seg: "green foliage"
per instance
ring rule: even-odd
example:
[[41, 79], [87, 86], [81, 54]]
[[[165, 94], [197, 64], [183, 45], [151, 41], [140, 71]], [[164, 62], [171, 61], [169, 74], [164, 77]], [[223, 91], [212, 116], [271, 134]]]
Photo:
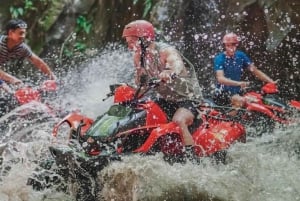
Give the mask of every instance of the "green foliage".
[[89, 34], [92, 26], [91, 22], [88, 21], [84, 16], [80, 15], [77, 19], [76, 22], [77, 26], [76, 28], [76, 32], [80, 32], [82, 30], [87, 34]]
[[[144, 0], [144, 6], [145, 4], [143, 15], [143, 17], [146, 17], [148, 13], [149, 13], [151, 9], [153, 4], [152, 0]], [[136, 5], [137, 4], [139, 0], [133, 0], [134, 5]]]
[[[63, 47], [63, 51], [65, 56], [69, 58], [74, 56], [76, 52], [77, 53], [82, 53], [86, 50], [88, 46], [87, 45], [84, 41], [84, 37], [77, 37], [78, 35], [83, 36], [88, 34], [91, 32], [92, 26], [91, 20], [88, 20], [85, 16], [79, 15], [81, 16], [77, 17], [76, 22], [75, 33], [72, 33], [65, 42], [66, 42], [70, 43], [65, 47]], [[75, 40], [68, 40], [72, 38]], [[76, 36], [73, 38], [72, 35]]]
[[32, 0], [25, 0], [25, 5], [24, 6], [25, 10], [36, 10], [36, 7], [33, 6], [33, 4]]
[[84, 43], [80, 42], [76, 42], [74, 46], [75, 48], [75, 50], [77, 50], [81, 52], [85, 51], [87, 47], [88, 46]]
[[69, 58], [73, 56], [73, 52], [70, 50], [66, 48], [64, 48], [64, 55]]
[[10, 10], [10, 15], [11, 13], [12, 18], [18, 18], [19, 16], [23, 16], [24, 14], [24, 9], [20, 7], [17, 7], [11, 6], [9, 10]]
[[[85, 16], [80, 15], [76, 20], [76, 26], [75, 30], [77, 34], [75, 35], [78, 35], [83, 34], [81, 35], [89, 34], [91, 30], [92, 26], [91, 20], [90, 22]], [[75, 44], [74, 45], [74, 49], [75, 51], [84, 52], [86, 50], [87, 46], [84, 42], [83, 40], [76, 40]]]
[[14, 18], [18, 18], [23, 16], [30, 11], [38, 9], [34, 6], [34, 5], [32, 0], [25, 0], [21, 5], [11, 6], [10, 7], [10, 13], [13, 19]]

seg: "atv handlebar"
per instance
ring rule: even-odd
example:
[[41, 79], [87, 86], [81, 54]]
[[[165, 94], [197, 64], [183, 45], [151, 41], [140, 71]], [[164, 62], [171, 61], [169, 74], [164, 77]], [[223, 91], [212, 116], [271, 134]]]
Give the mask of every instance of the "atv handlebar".
[[[159, 83], [163, 83], [166, 82], [162, 79], [154, 77], [150, 79], [149, 79], [148, 83], [147, 80], [148, 80], [146, 75], [142, 75], [140, 80], [141, 80], [140, 86], [138, 88], [136, 92], [137, 92], [135, 96], [136, 96], [137, 99], [137, 95], [138, 96], [140, 91], [142, 87], [146, 86], [146, 88], [142, 94], [142, 95], [139, 96], [140, 97], [144, 95], [146, 93], [151, 89], [158, 87], [161, 84]], [[173, 80], [178, 77], [177, 74], [173, 73], [170, 76], [171, 80]]]
[[[146, 76], [143, 76], [142, 81], [139, 86], [135, 89], [135, 87], [131, 87], [131, 86], [125, 83], [123, 83], [113, 84], [109, 86], [110, 92], [101, 100], [103, 101], [107, 100], [110, 96], [115, 96], [115, 102], [124, 102], [124, 100], [126, 100], [125, 102], [138, 102], [136, 101], [145, 95], [148, 91], [160, 85], [160, 83], [165, 82], [161, 79], [155, 78], [148, 80]], [[170, 78], [174, 79], [178, 76], [176, 74], [172, 74]], [[116, 100], [116, 94], [118, 94], [117, 98]], [[122, 86], [125, 87], [122, 90]], [[130, 88], [129, 92], [128, 88]]]
[[279, 92], [277, 84], [277, 82], [275, 83], [264, 83], [266, 84], [260, 83], [250, 82], [249, 86], [242, 89], [244, 94], [245, 93], [252, 91], [258, 92], [264, 94], [274, 94]]

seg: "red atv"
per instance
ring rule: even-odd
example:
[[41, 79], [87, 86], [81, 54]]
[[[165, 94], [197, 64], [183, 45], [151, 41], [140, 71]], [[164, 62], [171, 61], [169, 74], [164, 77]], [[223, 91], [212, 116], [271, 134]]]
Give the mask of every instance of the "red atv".
[[[53, 104], [51, 97], [55, 98], [58, 91], [57, 88], [56, 82], [52, 80], [47, 80], [40, 85], [42, 86], [29, 86], [29, 84], [24, 85], [20, 86], [15, 86], [11, 87], [7, 85], [4, 86], [6, 91], [0, 90], [1, 95], [0, 102], [0, 130], [3, 134], [0, 141], [5, 142], [10, 140], [10, 135], [19, 132], [19, 130], [22, 134], [25, 130], [29, 130], [33, 129], [33, 125], [37, 125], [41, 122], [45, 122], [49, 121], [49, 118], [56, 118], [64, 114], [61, 109], [58, 109], [58, 106]], [[15, 138], [19, 135], [14, 135]]]
[[293, 113], [300, 111], [300, 102], [295, 100], [284, 100], [277, 95], [279, 91], [276, 84], [272, 83], [268, 83], [264, 85], [261, 88], [260, 92], [252, 91], [245, 93], [244, 96], [246, 101], [247, 107], [251, 107], [251, 104], [255, 103], [263, 106], [267, 109], [260, 111], [267, 115], [271, 118], [280, 123], [285, 124], [293, 123], [296, 120], [292, 118]]
[[300, 102], [295, 100], [284, 100], [278, 96], [278, 89], [276, 84], [271, 83], [267, 83], [261, 87], [261, 91], [254, 91], [254, 90], [246, 92], [243, 96], [245, 99], [246, 104], [245, 105], [245, 109], [250, 112], [250, 116], [249, 114], [245, 116], [246, 123], [252, 122], [252, 126], [256, 127], [260, 131], [265, 132], [269, 132], [273, 130], [276, 124], [280, 126], [288, 126], [299, 122], [298, 116], [300, 111]]
[[[50, 115], [54, 115], [55, 112], [51, 106], [47, 102], [45, 99], [50, 95], [52, 95], [57, 92], [58, 88], [56, 81], [52, 80], [46, 80], [38, 87], [33, 87], [25, 85], [21, 86], [14, 90], [10, 87], [4, 83], [2, 83], [2, 91], [1, 89], [2, 96], [0, 100], [0, 107], [1, 105], [0, 113], [0, 117], [8, 113], [14, 109], [20, 106], [32, 103], [36, 103], [35, 104], [45, 108]], [[25, 115], [31, 111], [29, 111], [25, 109], [21, 112]]]
[[[60, 181], [77, 181], [85, 195], [92, 195], [91, 189], [97, 189], [97, 183], [93, 180], [102, 169], [112, 161], [121, 160], [121, 156], [131, 154], [138, 154], [145, 155], [154, 154], [158, 152], [164, 154], [164, 158], [169, 162], [182, 162], [186, 161], [181, 130], [177, 124], [170, 121], [172, 114], [167, 110], [168, 103], [159, 99], [156, 95], [152, 93], [154, 88], [160, 84], [160, 82], [153, 81], [148, 84], [147, 90], [140, 93], [140, 88], [136, 90], [126, 84], [109, 86], [111, 91], [107, 97], [114, 96], [114, 104], [103, 114], [94, 120], [76, 112], [71, 113], [56, 124], [53, 130], [53, 135], [56, 140], [49, 149], [53, 158], [49, 158], [45, 162], [40, 164], [39, 174], [35, 174], [28, 180], [28, 184], [33, 186], [34, 189], [40, 190], [56, 184], [64, 184]], [[203, 105], [199, 106], [200, 114], [189, 129], [192, 134], [196, 145], [194, 150], [195, 154], [193, 161], [199, 162], [201, 157], [213, 157], [222, 162], [225, 162], [226, 151], [232, 144], [238, 141], [245, 142], [246, 135], [244, 127], [234, 119], [228, 117], [209, 106]], [[68, 124], [71, 129], [65, 136], [59, 131], [65, 130], [62, 124]], [[67, 136], [67, 143], [62, 141]], [[59, 174], [62, 178], [52, 176]]]
[[[158, 98], [152, 93], [152, 89], [159, 85], [160, 82], [153, 82], [148, 84], [148, 89], [141, 94], [128, 85], [117, 85], [111, 86], [111, 91], [107, 96], [114, 96], [114, 104], [110, 107], [108, 111], [94, 120], [76, 112], [70, 114], [56, 124], [53, 130], [53, 136], [57, 137], [59, 128], [62, 124], [66, 123], [72, 128], [68, 138], [72, 141], [76, 140], [84, 150], [86, 159], [104, 155], [107, 156], [109, 152], [115, 155], [134, 153], [140, 153], [149, 154], [161, 152], [169, 158], [175, 158], [184, 156], [183, 147], [183, 140], [180, 127], [175, 123], [170, 121], [171, 116], [165, 108], [167, 103]], [[216, 155], [230, 147], [230, 145], [239, 140], [245, 141], [245, 130], [243, 125], [210, 107], [204, 106], [199, 107], [200, 114], [189, 128], [195, 142], [195, 152], [197, 157], [211, 156]], [[50, 149], [54, 157], [58, 158], [63, 152], [53, 145]], [[224, 161], [224, 158], [220, 160]]]
[[[245, 103], [243, 107], [234, 112], [232, 111], [232, 107], [226, 106], [217, 106], [214, 101], [208, 98], [204, 100], [210, 105], [215, 107], [214, 108], [225, 113], [237, 114], [240, 118], [239, 122], [246, 126], [248, 136], [258, 136], [264, 133], [268, 133], [272, 132], [276, 125], [283, 126], [288, 126], [294, 123], [299, 123], [299, 119], [297, 119], [297, 115], [299, 115], [300, 109], [300, 102], [295, 100], [284, 100], [278, 96], [278, 90], [276, 84], [268, 83], [262, 86], [253, 85], [253, 87], [247, 88], [243, 96]], [[255, 89], [259, 88], [259, 90]]]

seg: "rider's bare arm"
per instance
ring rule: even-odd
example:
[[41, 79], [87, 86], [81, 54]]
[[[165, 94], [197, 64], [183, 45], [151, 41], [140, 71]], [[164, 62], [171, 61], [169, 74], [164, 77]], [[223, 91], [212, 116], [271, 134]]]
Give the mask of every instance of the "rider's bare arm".
[[31, 57], [28, 58], [30, 62], [38, 68], [44, 73], [49, 76], [50, 79], [55, 80], [55, 76], [48, 65], [39, 57], [35, 54], [33, 53]]
[[0, 79], [1, 79], [9, 83], [14, 84], [18, 84], [22, 83], [22, 81], [15, 77], [1, 70], [0, 71]]
[[250, 72], [251, 72], [259, 79], [264, 82], [273, 83], [275, 83], [275, 81], [274, 81], [268, 76], [260, 70], [256, 68], [258, 67], [254, 66], [254, 64], [250, 64], [249, 68]]
[[179, 53], [175, 49], [171, 48], [166, 48], [165, 50], [161, 52], [161, 61], [164, 65], [165, 63], [165, 70], [162, 71], [159, 76], [162, 80], [169, 81], [171, 80], [171, 76], [174, 74], [179, 75], [180, 73], [181, 75], [184, 70], [184, 64], [182, 59]]

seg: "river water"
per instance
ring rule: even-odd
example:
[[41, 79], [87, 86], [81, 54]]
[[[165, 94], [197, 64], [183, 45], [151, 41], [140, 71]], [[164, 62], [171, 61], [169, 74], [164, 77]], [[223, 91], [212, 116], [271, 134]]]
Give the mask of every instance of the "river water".
[[[300, 134], [300, 126], [296, 125], [286, 129], [277, 129], [272, 133], [268, 133], [256, 138], [248, 138], [247, 144], [237, 143], [228, 150], [227, 164], [214, 164], [208, 159], [203, 159], [202, 164], [175, 164], [171, 165], [163, 161], [161, 155], [145, 157], [135, 156], [125, 156], [121, 162], [114, 162], [103, 170], [96, 180], [101, 183], [103, 188], [99, 193], [100, 200], [122, 201], [139, 200], [159, 201], [164, 200], [176, 201], [205, 200], [248, 201], [295, 201], [300, 200]], [[30, 120], [23, 120], [19, 115], [19, 111], [25, 108], [19, 108], [0, 118], [1, 129], [0, 134], [0, 151], [2, 162], [0, 180], [0, 201], [76, 200], [74, 194], [76, 187], [70, 184], [67, 193], [58, 192], [50, 188], [43, 191], [36, 191], [26, 185], [27, 179], [31, 174], [36, 165], [35, 161], [45, 158], [49, 155], [48, 146], [54, 142], [51, 134], [53, 125], [58, 122], [59, 118], [43, 114], [44, 108], [36, 104], [25, 107], [33, 107], [38, 115]], [[52, 102], [68, 111], [80, 109], [82, 113], [90, 117], [94, 118], [103, 113], [112, 102], [111, 98], [103, 102], [102, 100], [107, 93], [109, 84], [128, 81], [132, 75], [132, 67], [131, 55], [122, 49], [102, 53], [99, 57], [91, 60], [79, 69], [74, 69], [62, 78], [63, 84], [61, 94]]]

